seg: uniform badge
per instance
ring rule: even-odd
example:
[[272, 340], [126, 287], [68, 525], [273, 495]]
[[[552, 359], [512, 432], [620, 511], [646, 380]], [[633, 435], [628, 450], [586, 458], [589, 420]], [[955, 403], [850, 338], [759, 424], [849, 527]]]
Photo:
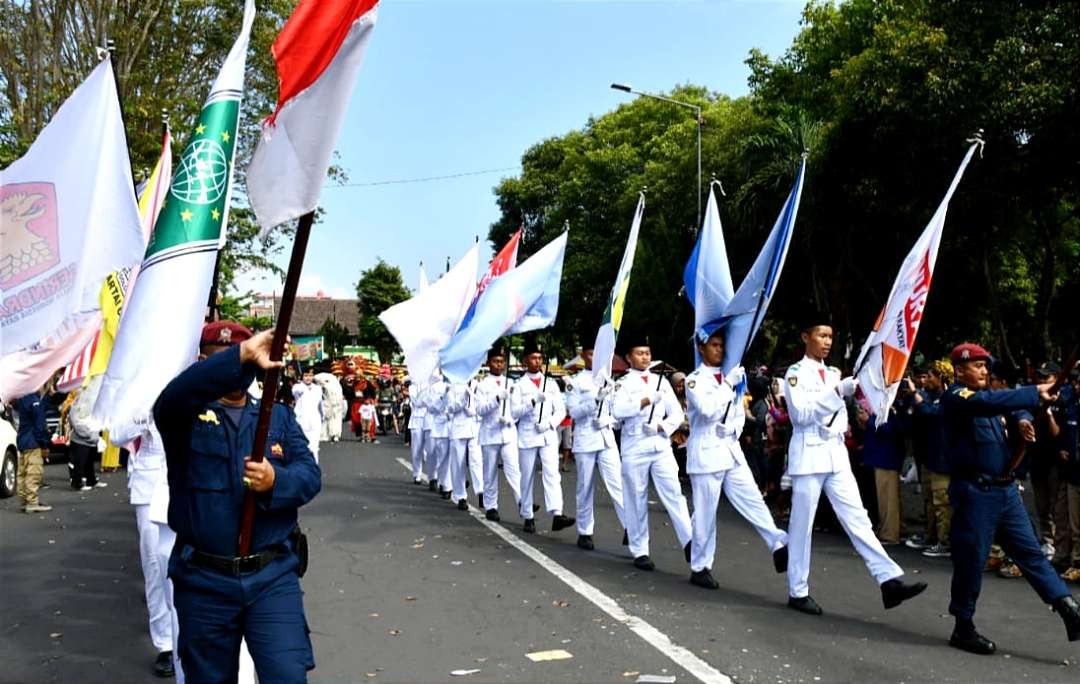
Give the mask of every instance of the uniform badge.
[[573, 387], [572, 387], [571, 383], [567, 382], [566, 381], [565, 386], [567, 392], [573, 391]]
[[968, 399], [973, 396], [974, 396], [975, 392], [971, 390], [967, 389], [961, 389], [958, 393], [962, 399]]
[[695, 380], [690, 380], [687, 382], [687, 386], [690, 390], [695, 388]]
[[198, 415], [199, 420], [203, 422], [210, 423], [216, 425], [220, 425], [220, 423], [216, 413], [212, 409], [207, 409], [206, 413]]
[[283, 457], [284, 452], [282, 447], [280, 443], [274, 443], [270, 448], [271, 456], [278, 457]]
[[789, 386], [793, 388], [796, 387], [798, 380], [797, 376], [793, 375], [788, 378], [788, 382]]

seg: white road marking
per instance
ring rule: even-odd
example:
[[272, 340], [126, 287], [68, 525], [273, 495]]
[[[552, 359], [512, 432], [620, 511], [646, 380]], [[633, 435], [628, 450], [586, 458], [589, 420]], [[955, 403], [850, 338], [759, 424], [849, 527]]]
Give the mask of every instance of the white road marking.
[[[689, 650], [675, 643], [665, 634], [646, 621], [626, 612], [618, 602], [500, 525], [486, 519], [482, 511], [470, 505], [468, 511], [472, 517], [504, 541], [528, 557], [615, 620], [625, 625], [640, 637], [704, 684], [732, 684], [731, 678], [713, 667]], [[411, 463], [398, 456], [397, 460], [411, 475], [412, 469]]]

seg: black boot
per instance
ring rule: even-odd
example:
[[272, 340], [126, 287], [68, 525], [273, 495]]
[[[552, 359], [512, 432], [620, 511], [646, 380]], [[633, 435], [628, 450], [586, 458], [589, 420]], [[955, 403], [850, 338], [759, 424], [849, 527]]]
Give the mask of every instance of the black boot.
[[774, 568], [777, 573], [784, 573], [787, 569], [789, 555], [788, 552], [788, 548], [786, 545], [775, 550], [772, 555], [773, 557]]
[[1080, 605], [1074, 597], [1070, 595], [1054, 601], [1053, 606], [1054, 611], [1060, 615], [1065, 625], [1069, 642], [1080, 640]]
[[691, 584], [704, 588], [714, 590], [719, 588], [719, 585], [711, 575], [710, 569], [706, 568], [703, 570], [691, 573], [689, 580]]
[[172, 651], [165, 651], [159, 653], [155, 661], [153, 668], [153, 673], [156, 677], [163, 678], [175, 677], [175, 673], [172, 656]]
[[535, 533], [536, 530], [535, 525], [535, 519], [525, 519], [523, 527], [523, 532], [528, 533]]
[[464, 511], [468, 511], [468, 504], [466, 499], [463, 498], [458, 501], [457, 506], [458, 510]]
[[647, 554], [634, 558], [633, 565], [640, 570], [647, 571], [651, 571], [655, 570], [655, 565], [651, 560]]
[[687, 542], [684, 548], [684, 556], [687, 563], [691, 563], [691, 542]]
[[571, 518], [561, 514], [553, 516], [552, 527], [552, 531], [556, 532], [574, 525], [576, 521], [575, 518]]
[[440, 490], [441, 499], [448, 500], [451, 498], [452, 492], [453, 491], [447, 490]]
[[500, 516], [498, 510], [494, 509], [488, 509], [485, 514], [486, 519], [490, 521], [499, 522], [500, 520]]
[[595, 546], [591, 535], [579, 535], [577, 541], [577, 546], [584, 550], [594, 550]]
[[802, 598], [789, 597], [788, 606], [791, 608], [807, 614], [818, 616], [822, 615], [823, 611], [811, 596], [801, 597]]
[[431, 479], [428, 484], [428, 488], [430, 492], [437, 492], [437, 479]]
[[953, 632], [948, 643], [951, 647], [971, 653], [981, 655], [992, 655], [996, 650], [996, 645], [990, 640], [984, 637], [975, 630], [974, 624], [971, 620], [958, 618]]
[[908, 584], [899, 579], [893, 579], [885, 582], [880, 586], [884, 606], [887, 610], [899, 605], [903, 602], [921, 593], [927, 588], [927, 584], [923, 582], [919, 582]]

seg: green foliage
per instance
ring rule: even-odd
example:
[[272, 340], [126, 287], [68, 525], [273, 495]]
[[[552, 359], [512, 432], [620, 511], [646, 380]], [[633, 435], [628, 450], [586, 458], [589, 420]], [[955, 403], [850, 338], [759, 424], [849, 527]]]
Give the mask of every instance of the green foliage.
[[359, 329], [358, 340], [359, 344], [373, 346], [376, 350], [382, 363], [389, 363], [399, 348], [393, 337], [378, 318], [378, 314], [390, 307], [409, 298], [412, 294], [405, 286], [400, 269], [387, 263], [379, 257], [376, 265], [362, 272], [356, 287], [358, 302]]
[[350, 344], [351, 338], [346, 327], [331, 317], [328, 317], [316, 333], [324, 337], [324, 343], [327, 353], [333, 358], [337, 358], [340, 354], [344, 346]]

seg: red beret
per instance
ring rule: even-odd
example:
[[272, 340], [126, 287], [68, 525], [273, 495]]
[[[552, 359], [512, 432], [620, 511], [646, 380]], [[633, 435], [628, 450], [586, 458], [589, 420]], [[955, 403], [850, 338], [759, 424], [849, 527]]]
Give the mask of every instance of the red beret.
[[988, 361], [992, 360], [992, 356], [989, 352], [979, 345], [974, 343], [966, 342], [955, 347], [950, 354], [951, 362], [956, 363], [978, 360], [984, 360]]
[[252, 337], [252, 332], [246, 327], [232, 321], [217, 321], [205, 324], [200, 339], [200, 345], [208, 345], [229, 346], [240, 343]]

